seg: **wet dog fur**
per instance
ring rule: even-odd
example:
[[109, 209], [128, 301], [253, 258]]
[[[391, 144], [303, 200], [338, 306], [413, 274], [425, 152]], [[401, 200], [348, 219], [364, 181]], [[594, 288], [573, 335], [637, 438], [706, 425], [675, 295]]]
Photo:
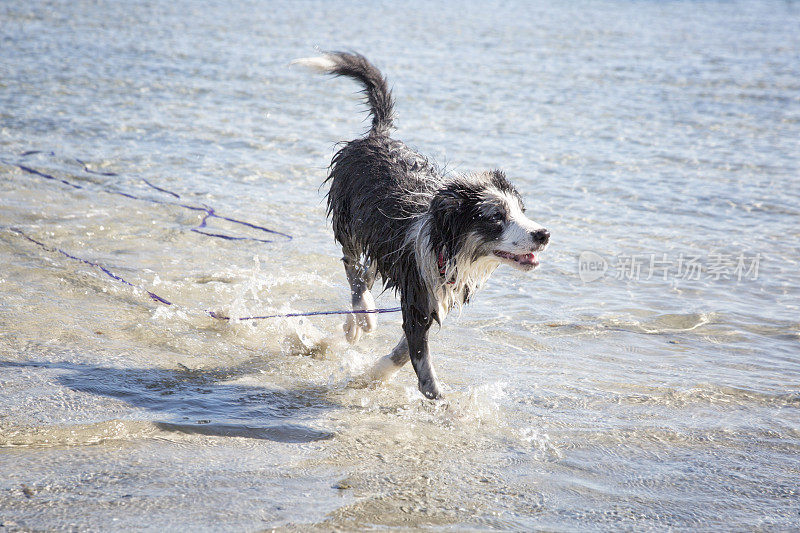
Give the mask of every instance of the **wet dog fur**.
[[[371, 128], [364, 137], [346, 143], [333, 157], [328, 176], [327, 208], [336, 239], [342, 247], [344, 267], [351, 290], [353, 310], [374, 311], [375, 305], [370, 290], [379, 276], [385, 287], [400, 292], [404, 334], [391, 353], [377, 361], [370, 373], [373, 379], [388, 379], [410, 360], [418, 378], [418, 388], [428, 399], [442, 398], [441, 389], [432, 362], [428, 344], [428, 332], [434, 321], [440, 324], [449, 311], [466, 303], [500, 264], [507, 264], [525, 272], [539, 266], [535, 254], [549, 243], [549, 231], [526, 216], [521, 196], [500, 169], [453, 176], [444, 175], [437, 166], [401, 142], [390, 138], [393, 119], [393, 99], [385, 78], [368, 60], [359, 54], [332, 52], [316, 57], [300, 59], [293, 62], [324, 73], [350, 77], [362, 83], [372, 120]], [[350, 314], [344, 327], [348, 340], [355, 343], [363, 332], [372, 331], [376, 325], [376, 314]]]

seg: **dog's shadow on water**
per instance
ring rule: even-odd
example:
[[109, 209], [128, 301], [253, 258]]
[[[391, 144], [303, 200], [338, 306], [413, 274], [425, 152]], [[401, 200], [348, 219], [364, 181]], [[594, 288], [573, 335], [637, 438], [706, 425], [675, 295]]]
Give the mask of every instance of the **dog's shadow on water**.
[[156, 414], [155, 418], [145, 417], [162, 431], [213, 436], [240, 437], [290, 443], [304, 443], [332, 438], [334, 433], [308, 425], [325, 412], [339, 406], [328, 399], [328, 390], [322, 387], [309, 387], [292, 390], [220, 382], [253, 372], [252, 366], [215, 370], [116, 368], [66, 362], [24, 362], [0, 361], [0, 368], [41, 368], [56, 371], [54, 381], [72, 390], [120, 400], [133, 406]]

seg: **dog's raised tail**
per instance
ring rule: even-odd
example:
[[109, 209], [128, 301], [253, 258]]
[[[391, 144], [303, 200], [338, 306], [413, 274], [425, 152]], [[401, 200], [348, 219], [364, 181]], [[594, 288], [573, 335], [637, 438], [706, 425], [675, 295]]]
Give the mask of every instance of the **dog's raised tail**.
[[392, 96], [385, 79], [377, 68], [372, 65], [364, 56], [355, 53], [329, 52], [317, 57], [302, 58], [292, 61], [291, 64], [304, 66], [319, 72], [350, 77], [362, 82], [372, 118], [372, 132], [386, 132], [391, 128], [394, 116], [393, 109], [394, 105]]

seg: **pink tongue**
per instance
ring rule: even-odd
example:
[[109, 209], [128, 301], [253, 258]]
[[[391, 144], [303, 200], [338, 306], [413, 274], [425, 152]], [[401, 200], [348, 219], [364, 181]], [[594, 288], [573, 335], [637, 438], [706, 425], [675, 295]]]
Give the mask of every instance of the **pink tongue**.
[[519, 258], [519, 262], [522, 264], [534, 264], [536, 260], [534, 253], [531, 253], [527, 254], [518, 256]]

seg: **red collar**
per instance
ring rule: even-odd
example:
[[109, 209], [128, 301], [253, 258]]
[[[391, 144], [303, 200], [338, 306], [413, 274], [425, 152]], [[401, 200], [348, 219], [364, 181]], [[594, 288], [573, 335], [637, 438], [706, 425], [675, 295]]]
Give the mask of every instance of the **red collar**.
[[[437, 262], [440, 275], [443, 277], [446, 275], [446, 263], [444, 253], [442, 250], [438, 254]], [[452, 279], [447, 283], [454, 284], [456, 280]]]

